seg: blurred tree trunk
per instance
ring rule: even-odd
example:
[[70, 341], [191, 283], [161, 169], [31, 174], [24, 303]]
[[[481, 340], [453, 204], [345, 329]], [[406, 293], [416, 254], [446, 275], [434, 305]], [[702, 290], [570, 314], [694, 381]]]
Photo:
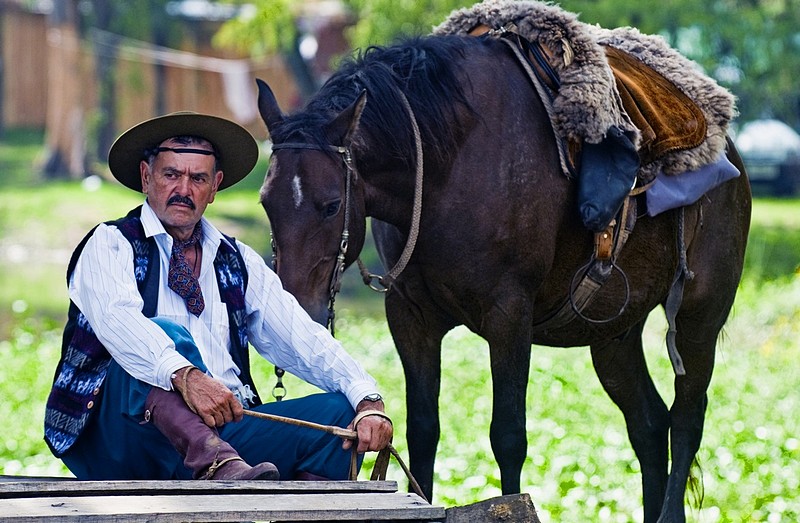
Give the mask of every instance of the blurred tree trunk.
[[282, 51], [282, 55], [297, 84], [301, 97], [304, 101], [309, 99], [318, 91], [320, 86], [309, 65], [299, 51], [300, 35], [296, 34], [292, 46]]
[[[155, 79], [155, 115], [163, 115], [166, 111], [166, 67], [159, 61], [154, 65]], [[155, 14], [152, 18], [153, 27], [152, 32], [153, 42], [160, 47], [168, 47], [168, 40], [169, 32], [167, 19], [162, 15]]]
[[49, 17], [50, 27], [48, 33], [48, 99], [45, 138], [45, 156], [44, 175], [49, 178], [80, 178], [85, 172], [86, 155], [85, 138], [86, 134], [82, 95], [80, 84], [84, 74], [81, 69], [78, 0], [64, 0], [53, 3], [53, 10]]
[[[5, 131], [4, 97], [5, 87], [5, 73], [4, 56], [1, 47], [0, 50], [0, 139], [2, 139]], [[5, 18], [5, 5], [0, 1], [0, 45], [3, 42]]]
[[[118, 42], [116, 37], [112, 36], [108, 41], [104, 38], [105, 45], [99, 45], [96, 41], [93, 47], [95, 62], [95, 76], [99, 91], [96, 125], [96, 148], [95, 153], [98, 160], [104, 161], [116, 136], [116, 74], [117, 48]], [[97, 28], [105, 32], [109, 32], [114, 15], [113, 3], [106, 0], [93, 0], [92, 4], [96, 22]]]

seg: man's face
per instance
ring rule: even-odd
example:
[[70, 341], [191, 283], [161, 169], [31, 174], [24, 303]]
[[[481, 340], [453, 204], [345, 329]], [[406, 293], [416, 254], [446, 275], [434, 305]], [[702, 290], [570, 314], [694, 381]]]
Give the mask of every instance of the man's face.
[[[184, 152], [162, 151], [157, 154], [151, 167], [145, 160], [140, 163], [140, 169], [143, 191], [147, 196], [148, 202], [170, 235], [178, 239], [187, 239], [191, 234], [195, 225], [201, 218], [206, 208], [213, 200], [223, 176], [222, 171], [215, 171], [215, 157], [211, 155]], [[201, 149], [211, 151], [212, 147], [207, 143], [196, 143], [189, 145], [178, 143], [172, 139], [160, 143], [160, 147]]]

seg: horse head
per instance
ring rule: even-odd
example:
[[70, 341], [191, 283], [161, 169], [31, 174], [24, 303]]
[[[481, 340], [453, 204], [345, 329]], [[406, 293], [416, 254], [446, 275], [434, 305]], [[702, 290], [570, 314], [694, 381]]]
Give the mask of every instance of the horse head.
[[366, 221], [364, 186], [354, 167], [350, 150], [366, 100], [366, 92], [362, 92], [354, 102], [327, 121], [318, 121], [314, 127], [293, 125], [282, 112], [270, 88], [262, 80], [257, 80], [259, 91], [258, 108], [273, 141], [273, 152], [268, 173], [260, 192], [260, 200], [271, 222], [275, 268], [287, 291], [292, 293], [315, 321], [326, 325], [329, 318], [328, 302], [337, 289], [340, 272], [357, 258], [364, 244]]

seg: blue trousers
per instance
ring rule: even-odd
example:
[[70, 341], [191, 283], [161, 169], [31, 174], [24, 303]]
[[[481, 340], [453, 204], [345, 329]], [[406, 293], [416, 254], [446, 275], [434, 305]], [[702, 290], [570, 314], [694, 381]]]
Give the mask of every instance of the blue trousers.
[[[132, 377], [112, 360], [94, 416], [72, 448], [61, 459], [78, 479], [88, 480], [165, 479], [191, 479], [193, 473], [183, 465], [183, 458], [152, 423], [144, 423], [144, 403], [151, 386]], [[247, 463], [252, 465], [265, 461], [275, 464], [283, 480], [295, 479], [301, 472], [334, 480], [347, 479], [350, 463], [350, 451], [342, 450], [340, 438], [317, 430], [246, 416], [239, 422], [231, 422], [218, 429], [221, 438], [229, 443]], [[354, 416], [354, 411], [344, 395], [337, 393], [321, 393], [297, 399], [263, 404], [253, 410], [327, 425], [346, 427]], [[201, 370], [205, 370], [199, 351], [185, 328], [167, 320], [155, 318], [155, 322], [175, 341], [177, 350]]]

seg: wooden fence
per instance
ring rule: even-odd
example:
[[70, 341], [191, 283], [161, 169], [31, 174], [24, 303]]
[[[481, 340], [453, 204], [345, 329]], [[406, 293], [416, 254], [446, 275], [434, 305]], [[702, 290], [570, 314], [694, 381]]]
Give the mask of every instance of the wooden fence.
[[2, 49], [3, 79], [2, 85], [3, 121], [4, 127], [33, 127], [44, 128], [46, 119], [47, 82], [46, 23], [44, 15], [30, 13], [5, 6], [0, 14], [0, 49]]
[[[49, 155], [57, 150], [61, 161], [76, 178], [84, 174], [88, 143], [95, 130], [98, 112], [98, 90], [94, 49], [97, 44], [98, 33], [81, 35], [70, 25], [52, 25], [45, 14], [29, 12], [10, 2], [0, 0], [1, 87], [0, 96], [0, 128], [26, 127], [44, 129]], [[255, 77], [264, 78], [271, 86], [282, 107], [289, 108], [296, 104], [298, 98], [296, 85], [289, 71], [278, 57], [254, 60], [213, 49], [210, 45], [188, 42], [182, 51], [168, 50], [122, 39], [116, 51], [117, 57], [109, 74], [114, 76], [115, 121], [117, 134], [145, 119], [156, 115], [157, 68], [163, 71], [162, 96], [164, 113], [181, 110], [190, 110], [212, 114], [237, 121], [260, 139], [266, 138], [266, 129], [254, 110], [242, 112], [242, 104], [231, 103], [231, 97], [252, 97], [250, 105], [254, 107], [257, 94]], [[235, 78], [223, 71], [233, 69]]]

